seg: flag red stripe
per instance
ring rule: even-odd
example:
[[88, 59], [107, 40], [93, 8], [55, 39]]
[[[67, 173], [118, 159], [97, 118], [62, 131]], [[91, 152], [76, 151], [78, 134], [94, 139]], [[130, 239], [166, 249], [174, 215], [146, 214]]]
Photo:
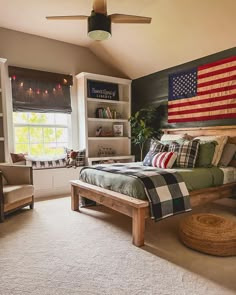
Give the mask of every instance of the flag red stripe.
[[236, 70], [236, 66], [233, 66], [225, 68], [218, 70], [213, 71], [206, 73], [202, 74], [198, 74], [198, 79], [200, 79], [213, 76], [216, 75], [224, 73], [227, 73], [231, 71]]
[[195, 113], [206, 112], [220, 110], [230, 108], [236, 108], [236, 103], [231, 103], [233, 104], [222, 105], [209, 107], [205, 107], [197, 109], [191, 109], [187, 110], [179, 111], [168, 112], [168, 116], [179, 115], [191, 114]]
[[198, 88], [201, 87], [209, 86], [214, 84], [221, 83], [233, 80], [236, 80], [236, 75], [231, 75], [233, 76], [223, 78], [217, 79], [211, 81], [199, 83], [197, 86]]
[[202, 70], [210, 68], [216, 66], [226, 63], [231, 62], [236, 60], [236, 56], [234, 56], [221, 60], [214, 62], [201, 66], [198, 67], [198, 70]]
[[236, 89], [236, 84], [234, 85], [226, 86], [218, 88], [211, 89], [209, 90], [201, 91], [197, 91], [197, 95], [203, 95], [207, 94], [216, 93], [220, 92], [225, 91]]
[[166, 169], [173, 154], [173, 152], [169, 152], [168, 156], [164, 163], [164, 167], [162, 168]]
[[173, 123], [188, 122], [197, 121], [212, 120], [223, 119], [236, 118], [236, 114], [235, 113], [233, 113], [228, 114], [222, 114], [210, 116], [205, 116], [193, 117], [178, 119], [168, 119], [168, 123]]
[[179, 107], [181, 107], [193, 105], [198, 105], [202, 103], [207, 103], [219, 101], [224, 101], [226, 99], [231, 99], [235, 98], [236, 100], [236, 94], [232, 94], [230, 95], [222, 96], [218, 97], [202, 99], [200, 99], [196, 101], [192, 101], [181, 103], [181, 102], [179, 103], [168, 105], [168, 109]]

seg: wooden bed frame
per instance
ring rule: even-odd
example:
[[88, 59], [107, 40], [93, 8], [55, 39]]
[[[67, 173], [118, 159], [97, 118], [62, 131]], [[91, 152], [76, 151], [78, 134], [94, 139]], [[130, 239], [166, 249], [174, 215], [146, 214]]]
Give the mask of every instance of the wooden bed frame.
[[[130, 216], [132, 219], [132, 229], [133, 245], [140, 247], [144, 245], [145, 219], [149, 217], [149, 202], [141, 200], [93, 185], [77, 180], [73, 180], [71, 183], [71, 209], [74, 211], [79, 211], [79, 198], [82, 196], [87, 198], [121, 213]], [[220, 186], [203, 189], [190, 192], [190, 201], [192, 208], [218, 199], [230, 197], [234, 195], [236, 191], [236, 183], [231, 183]], [[228, 142], [236, 144], [236, 126], [214, 126], [212, 127], [186, 128], [174, 129], [167, 129], [163, 130], [165, 134], [184, 134], [186, 133], [193, 136], [210, 135], [225, 135], [229, 136]], [[236, 161], [231, 161], [231, 166], [236, 167]]]

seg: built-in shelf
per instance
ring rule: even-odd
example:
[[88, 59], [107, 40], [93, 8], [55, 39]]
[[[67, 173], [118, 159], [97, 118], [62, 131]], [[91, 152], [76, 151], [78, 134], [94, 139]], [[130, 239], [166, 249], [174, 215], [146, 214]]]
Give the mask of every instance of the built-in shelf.
[[0, 117], [3, 117], [3, 113], [0, 113]]
[[[90, 165], [109, 160], [114, 160], [114, 162], [131, 162], [135, 159], [131, 154], [131, 143], [129, 139], [131, 132], [130, 125], [128, 119], [131, 114], [131, 80], [95, 74], [89, 73], [81, 73], [76, 76], [77, 80], [78, 98], [78, 116], [80, 120], [81, 129], [79, 133], [79, 149], [85, 149], [86, 153], [86, 163]], [[109, 83], [116, 84], [118, 93], [113, 97], [119, 97], [119, 100], [112, 100], [106, 95], [106, 99], [91, 97], [92, 96], [88, 90], [88, 80], [92, 80], [97, 81], [97, 90], [102, 91], [106, 91]], [[105, 136], [95, 137], [99, 128], [101, 128], [101, 134], [116, 134], [116, 130], [119, 128], [113, 125], [120, 125], [119, 129], [122, 136]], [[101, 118], [97, 118], [99, 107], [105, 110], [104, 114], [100, 114]], [[99, 86], [99, 81], [102, 82]], [[104, 157], [101, 155], [108, 155]], [[109, 112], [110, 108], [111, 115]]]
[[99, 103], [97, 102], [101, 103], [105, 103], [118, 104], [127, 104], [128, 106], [129, 102], [128, 101], [122, 100], [111, 100], [103, 99], [91, 98], [87, 98], [87, 101], [90, 102]]
[[101, 118], [88, 118], [88, 121], [101, 122], [128, 122], [128, 119], [117, 119]]
[[118, 137], [119, 136], [115, 137], [114, 136], [108, 137], [104, 137], [100, 136], [102, 137], [88, 137], [88, 140], [112, 140], [110, 141], [117, 140], [126, 140], [130, 138], [122, 136]]
[[4, 141], [4, 137], [0, 137], [0, 141]]

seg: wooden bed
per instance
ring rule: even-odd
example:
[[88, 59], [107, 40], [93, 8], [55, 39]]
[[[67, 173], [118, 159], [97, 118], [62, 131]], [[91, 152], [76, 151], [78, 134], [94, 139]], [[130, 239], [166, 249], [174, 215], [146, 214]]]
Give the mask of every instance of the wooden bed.
[[[87, 198], [121, 213], [130, 216], [132, 219], [132, 232], [133, 244], [139, 247], [144, 245], [145, 219], [150, 217], [149, 214], [149, 202], [141, 200], [125, 195], [89, 184], [78, 180], [73, 180], [71, 183], [71, 209], [74, 211], [79, 211], [79, 197], [82, 196]], [[225, 185], [198, 190], [190, 192], [190, 201], [192, 208], [218, 199], [230, 197], [235, 195], [236, 183], [225, 184]], [[212, 127], [186, 128], [174, 129], [166, 129], [162, 131], [167, 134], [184, 134], [186, 133], [193, 136], [210, 135], [225, 135], [229, 136], [228, 142], [236, 144], [236, 126], [214, 126]], [[236, 167], [236, 161], [231, 161], [231, 166]]]

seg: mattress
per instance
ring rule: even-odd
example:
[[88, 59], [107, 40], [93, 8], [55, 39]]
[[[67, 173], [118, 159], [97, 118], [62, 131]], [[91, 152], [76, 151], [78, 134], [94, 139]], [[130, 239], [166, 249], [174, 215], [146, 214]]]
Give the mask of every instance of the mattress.
[[220, 168], [220, 169], [223, 173], [223, 184], [232, 183], [232, 182], [236, 182], [236, 168], [234, 167], [223, 167], [225, 168]]
[[[145, 200], [147, 199], [146, 194], [144, 190], [143, 184], [137, 179], [130, 176], [124, 175], [119, 175], [94, 169], [87, 167], [81, 171], [80, 178], [83, 181], [106, 189], [114, 191], [140, 199]], [[184, 180], [189, 191], [222, 185], [224, 181], [224, 172], [222, 169], [215, 167], [210, 168], [203, 168], [167, 169], [165, 170], [175, 171], [181, 174]], [[129, 165], [141, 165], [141, 163], [129, 163]]]

